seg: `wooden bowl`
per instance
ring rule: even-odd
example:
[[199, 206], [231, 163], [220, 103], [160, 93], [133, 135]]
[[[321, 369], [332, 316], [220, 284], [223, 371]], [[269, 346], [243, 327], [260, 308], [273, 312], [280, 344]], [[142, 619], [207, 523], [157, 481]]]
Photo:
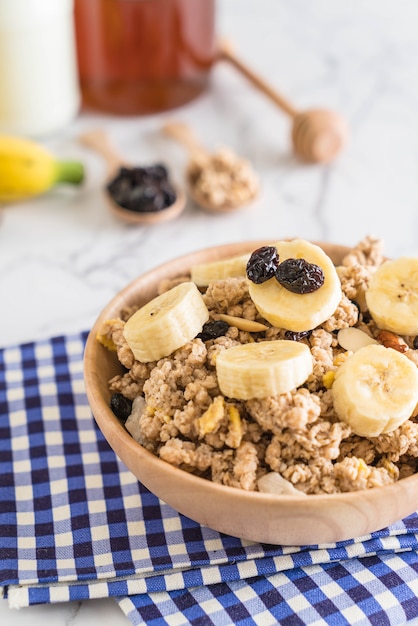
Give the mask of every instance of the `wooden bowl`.
[[[329, 543], [361, 536], [380, 529], [414, 512], [418, 507], [418, 474], [389, 485], [362, 491], [329, 495], [285, 496], [246, 491], [221, 485], [188, 473], [169, 464], [147, 451], [133, 439], [114, 415], [109, 407], [110, 393], [108, 389], [108, 379], [123, 371], [115, 355], [96, 341], [96, 334], [105, 320], [116, 317], [123, 307], [135, 304], [142, 305], [157, 294], [157, 285], [162, 279], [186, 273], [192, 264], [207, 262], [245, 253], [267, 243], [264, 240], [220, 246], [192, 253], [160, 266], [139, 277], [117, 294], [101, 313], [89, 335], [85, 351], [84, 372], [87, 395], [94, 416], [106, 440], [132, 473], [153, 493], [176, 510], [203, 525], [230, 535], [257, 542], [280, 545], [303, 545]], [[349, 249], [342, 246], [318, 243], [338, 265]]]

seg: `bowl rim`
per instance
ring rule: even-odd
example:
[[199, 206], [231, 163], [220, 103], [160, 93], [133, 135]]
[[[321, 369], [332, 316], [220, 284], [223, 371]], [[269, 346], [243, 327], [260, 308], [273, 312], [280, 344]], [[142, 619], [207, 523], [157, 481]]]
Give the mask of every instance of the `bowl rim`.
[[[124, 455], [120, 455], [121, 448], [110, 441], [108, 437], [109, 432], [116, 433], [122, 447], [131, 451], [137, 455], [139, 460], [143, 458], [151, 467], [178, 477], [184, 481], [185, 487], [189, 486], [197, 490], [202, 487], [210, 494], [220, 493], [227, 494], [232, 500], [236, 498], [252, 503], [259, 502], [264, 504], [281, 506], [290, 503], [295, 506], [317, 505], [340, 501], [346, 504], [358, 503], [359, 499], [366, 498], [372, 505], [375, 500], [380, 500], [383, 493], [389, 499], [398, 492], [400, 483], [411, 488], [418, 487], [418, 472], [390, 484], [348, 492], [313, 494], [274, 494], [255, 491], [249, 491], [217, 483], [186, 471], [169, 463], [146, 449], [133, 438], [113, 413], [101, 394], [97, 393], [95, 371], [88, 366], [96, 353], [109, 351], [97, 342], [96, 337], [99, 329], [105, 320], [110, 319], [118, 305], [123, 301], [128, 301], [138, 285], [153, 279], [154, 284], [158, 283], [156, 276], [167, 277], [166, 270], [173, 268], [173, 264], [185, 266], [191, 257], [211, 255], [216, 259], [221, 259], [224, 252], [234, 250], [234, 253], [241, 254], [272, 242], [264, 239], [212, 246], [192, 251], [158, 265], [133, 279], [108, 302], [96, 319], [87, 337], [84, 354], [84, 364], [83, 369], [86, 393], [93, 416], [109, 445], [122, 460]], [[309, 241], [326, 249], [336, 247], [342, 252], [350, 251], [350, 247], [333, 243], [313, 241]], [[411, 504], [410, 514], [416, 510], [416, 504]], [[136, 479], [147, 487], [141, 480]]]

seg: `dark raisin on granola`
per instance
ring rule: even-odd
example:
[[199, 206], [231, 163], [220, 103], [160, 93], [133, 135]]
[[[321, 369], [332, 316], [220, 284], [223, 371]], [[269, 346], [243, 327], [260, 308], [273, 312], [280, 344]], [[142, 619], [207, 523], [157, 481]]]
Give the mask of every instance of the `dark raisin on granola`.
[[418, 348], [418, 336], [416, 336], [413, 341], [413, 348], [417, 350]]
[[288, 340], [299, 341], [309, 336], [311, 336], [310, 335], [312, 331], [305, 331], [295, 332], [287, 330], [284, 334], [286, 340], [287, 339]]
[[265, 282], [274, 276], [279, 264], [279, 256], [276, 247], [272, 246], [264, 246], [257, 249], [251, 254], [246, 267], [246, 271], [248, 279], [257, 284], [260, 284]]
[[119, 420], [124, 424], [127, 419], [132, 411], [132, 401], [127, 398], [120, 393], [113, 393], [110, 400], [110, 407], [112, 411]]
[[293, 293], [300, 294], [306, 294], [314, 292], [322, 286], [324, 282], [324, 275], [322, 269], [315, 264], [309, 262], [302, 258], [289, 258], [280, 263], [275, 273], [275, 277], [282, 286]]
[[212, 320], [204, 324], [201, 332], [196, 336], [204, 342], [213, 339], [215, 339], [224, 335], [225, 335], [229, 328], [229, 324], [227, 322], [220, 320]]
[[370, 311], [364, 311], [362, 315], [362, 321], [367, 324], [368, 324], [371, 322], [372, 318], [370, 313], [368, 312]]

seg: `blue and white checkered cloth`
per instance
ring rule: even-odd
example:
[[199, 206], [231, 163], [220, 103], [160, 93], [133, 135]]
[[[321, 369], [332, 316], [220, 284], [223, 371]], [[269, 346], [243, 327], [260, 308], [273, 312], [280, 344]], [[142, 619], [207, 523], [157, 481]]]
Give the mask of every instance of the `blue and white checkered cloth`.
[[309, 624], [386, 625], [403, 624], [418, 615], [418, 514], [412, 515], [389, 528], [355, 540], [318, 546], [284, 547], [257, 544], [220, 534], [179, 514], [144, 488], [116, 457], [94, 423], [84, 390], [82, 362], [86, 333], [0, 349], [0, 585], [11, 607], [113, 596], [132, 623], [157, 626], [191, 624], [196, 626], [238, 624], [279, 624], [294, 626]]

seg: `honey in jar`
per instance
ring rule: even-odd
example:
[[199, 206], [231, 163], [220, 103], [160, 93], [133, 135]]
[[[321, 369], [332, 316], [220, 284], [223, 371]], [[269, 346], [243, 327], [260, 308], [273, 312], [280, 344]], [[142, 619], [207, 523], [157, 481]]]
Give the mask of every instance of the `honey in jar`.
[[149, 114], [177, 107], [191, 101], [206, 89], [215, 53], [215, 0], [75, 0], [75, 18], [78, 64], [83, 104], [84, 108], [122, 115]]

